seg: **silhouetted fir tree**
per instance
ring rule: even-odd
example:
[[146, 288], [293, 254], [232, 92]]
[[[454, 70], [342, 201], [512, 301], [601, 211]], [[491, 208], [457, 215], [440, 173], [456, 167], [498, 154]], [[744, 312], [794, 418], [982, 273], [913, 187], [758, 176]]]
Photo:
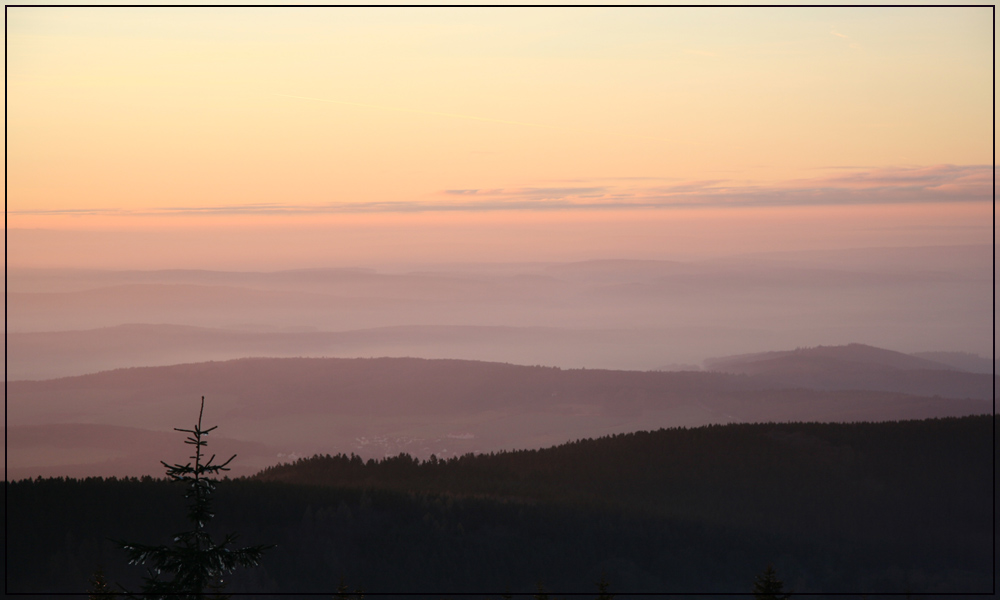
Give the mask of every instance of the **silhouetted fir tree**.
[[549, 595], [545, 589], [541, 581], [536, 583], [537, 590], [533, 597], [535, 600], [549, 600]]
[[98, 566], [90, 580], [89, 600], [112, 600], [116, 595], [114, 591], [110, 586], [106, 578], [102, 567]]
[[598, 593], [597, 600], [613, 600], [614, 594], [609, 593], [610, 584], [607, 580], [606, 572], [602, 571], [602, 575], [600, 580], [596, 584], [598, 588]]
[[341, 576], [336, 593], [334, 596], [335, 600], [363, 600], [364, 596], [364, 592], [359, 586], [352, 594], [345, 582], [343, 576]]
[[341, 576], [339, 582], [336, 593], [334, 597], [337, 600], [347, 600], [349, 596], [349, 589], [345, 582], [344, 578], [345, 577]]
[[783, 582], [777, 578], [776, 572], [772, 566], [768, 565], [764, 572], [756, 577], [753, 587], [753, 593], [755, 600], [788, 600], [791, 596], [783, 591]]
[[[202, 396], [198, 422], [192, 430], [174, 429], [191, 435], [184, 442], [195, 447], [192, 463], [170, 465], [162, 461], [169, 479], [187, 484], [186, 498], [190, 501], [187, 517], [194, 529], [174, 535], [173, 546], [155, 546], [126, 542], [118, 542], [119, 546], [127, 552], [130, 564], [152, 563], [149, 575], [145, 579], [141, 594], [144, 599], [169, 598], [193, 599], [209, 589], [217, 594], [221, 588], [223, 575], [231, 573], [238, 567], [252, 567], [258, 564], [263, 553], [269, 546], [256, 546], [234, 549], [228, 548], [237, 538], [237, 534], [227, 534], [221, 543], [216, 544], [204, 527], [213, 516], [210, 495], [215, 489], [214, 481], [208, 477], [228, 470], [227, 465], [234, 459], [235, 454], [222, 464], [213, 465], [215, 454], [203, 463], [202, 448], [208, 444], [203, 438], [216, 428], [202, 429], [204, 400]], [[160, 580], [162, 574], [173, 575], [170, 580]]]

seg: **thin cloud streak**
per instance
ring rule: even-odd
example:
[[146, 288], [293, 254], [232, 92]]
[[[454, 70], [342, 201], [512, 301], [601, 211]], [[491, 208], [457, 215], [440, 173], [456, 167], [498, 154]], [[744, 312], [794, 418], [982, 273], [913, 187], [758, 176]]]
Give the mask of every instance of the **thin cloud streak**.
[[179, 207], [162, 207], [144, 210], [104, 209], [47, 209], [8, 211], [12, 215], [121, 216], [303, 215], [449, 212], [547, 211], [575, 211], [722, 207], [849, 205], [992, 201], [992, 165], [957, 166], [952, 164], [923, 167], [879, 169], [792, 181], [779, 185], [749, 185], [722, 179], [685, 181], [670, 185], [648, 186], [597, 185], [476, 189], [448, 189], [438, 193], [439, 200], [384, 202], [343, 202], [320, 204], [259, 203]]
[[471, 189], [445, 190], [444, 194], [453, 195], [472, 196], [476, 195], [489, 196], [500, 196], [515, 195], [519, 197], [541, 199], [555, 197], [561, 198], [607, 192], [608, 188], [602, 187], [540, 187], [524, 188], [508, 191], [501, 189], [485, 190]]

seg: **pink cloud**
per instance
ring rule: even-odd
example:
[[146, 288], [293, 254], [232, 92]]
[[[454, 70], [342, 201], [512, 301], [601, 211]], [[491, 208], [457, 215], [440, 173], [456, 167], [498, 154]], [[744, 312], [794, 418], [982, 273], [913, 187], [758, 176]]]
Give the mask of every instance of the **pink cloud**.
[[410, 202], [362, 202], [317, 204], [263, 203], [236, 205], [165, 207], [136, 211], [113, 209], [90, 209], [9, 211], [8, 215], [109, 215], [132, 216], [376, 214], [383, 213], [534, 211], [606, 210], [688, 207], [856, 205], [866, 204], [993, 201], [992, 165], [933, 165], [933, 166], [866, 169], [851, 168], [820, 177], [767, 184], [748, 184], [726, 179], [680, 181], [666, 185], [649, 185], [654, 178], [623, 178], [599, 179], [576, 186], [547, 186], [483, 189], [453, 189], [441, 191], [436, 199]]

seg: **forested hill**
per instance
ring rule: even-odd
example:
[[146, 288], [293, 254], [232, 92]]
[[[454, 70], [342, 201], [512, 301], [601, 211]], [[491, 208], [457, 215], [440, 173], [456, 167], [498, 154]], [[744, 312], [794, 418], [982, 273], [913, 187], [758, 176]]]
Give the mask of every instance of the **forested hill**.
[[964, 527], [973, 536], [986, 533], [973, 519], [987, 519], [992, 495], [993, 418], [981, 416], [882, 423], [829, 424], [825, 423], [743, 424], [639, 432], [577, 441], [546, 449], [472, 455], [422, 462], [405, 455], [366, 462], [355, 456], [317, 456], [263, 470], [256, 479], [304, 484], [492, 497], [517, 501], [611, 506], [652, 516], [683, 517], [708, 522], [767, 530], [777, 527], [823, 536], [904, 535], [916, 522], [930, 531], [940, 514], [965, 522], [942, 524], [942, 528]]
[[[227, 579], [227, 593], [335, 593], [341, 579], [370, 593], [427, 593], [426, 599], [459, 598], [466, 592], [534, 594], [540, 581], [557, 599], [570, 592], [592, 595], [603, 572], [620, 599], [629, 592], [728, 593], [749, 591], [755, 576], [772, 562], [791, 590], [814, 593], [991, 593], [993, 581], [993, 442], [994, 418], [983, 416], [899, 422], [842, 424], [795, 423], [715, 426], [643, 432], [577, 441], [552, 448], [417, 462], [406, 456], [368, 462], [353, 457], [318, 457], [268, 469], [256, 477], [221, 481], [215, 496], [213, 534], [240, 533], [240, 544], [275, 544], [257, 568], [238, 571]], [[135, 590], [144, 568], [129, 565], [111, 539], [168, 544], [184, 522], [183, 486], [157, 479], [33, 479], [7, 483], [6, 568], [8, 592], [84, 592], [88, 578], [102, 565], [109, 579]]]

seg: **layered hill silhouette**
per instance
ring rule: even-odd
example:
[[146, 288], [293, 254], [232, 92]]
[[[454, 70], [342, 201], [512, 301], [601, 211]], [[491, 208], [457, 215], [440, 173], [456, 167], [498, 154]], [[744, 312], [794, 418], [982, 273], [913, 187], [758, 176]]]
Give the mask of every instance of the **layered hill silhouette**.
[[973, 353], [963, 352], [950, 352], [936, 351], [934, 352], [921, 352], [913, 353], [912, 356], [923, 358], [939, 363], [945, 364], [954, 368], [965, 371], [975, 373], [996, 374], [997, 370], [997, 362], [980, 356]]
[[132, 366], [158, 366], [259, 356], [452, 358], [578, 368], [648, 370], [671, 364], [696, 364], [706, 357], [819, 343], [840, 344], [856, 341], [907, 351], [963, 350], [987, 354], [993, 347], [987, 324], [992, 317], [992, 246], [937, 247], [877, 248], [736, 256], [684, 261], [650, 260], [595, 260], [561, 263], [384, 265], [374, 268], [327, 268], [262, 272], [183, 270], [122, 271], [57, 269], [9, 269], [5, 296], [7, 309], [6, 380], [46, 379]]
[[986, 414], [992, 411], [992, 401], [980, 390], [993, 379], [987, 375], [919, 369], [893, 369], [899, 387], [905, 387], [907, 376], [936, 377], [946, 394], [930, 394], [925, 387], [907, 393], [856, 388], [817, 390], [780, 382], [769, 376], [707, 372], [647, 372], [557, 368], [471, 361], [400, 358], [356, 359], [260, 358], [156, 367], [132, 368], [50, 380], [7, 382], [7, 427], [15, 443], [8, 445], [8, 478], [54, 473], [61, 468], [68, 474], [156, 474], [158, 463], [149, 464], [124, 435], [107, 432], [107, 439], [119, 441], [95, 450], [93, 430], [67, 429], [66, 425], [115, 426], [163, 433], [186, 421], [201, 395], [207, 397], [206, 416], [225, 425], [225, 436], [258, 444], [240, 465], [248, 470], [260, 469], [291, 456], [345, 452], [376, 458], [405, 452], [421, 458], [555, 445], [569, 440], [660, 427], [693, 426], [720, 423], [788, 421], [880, 421]]
[[567, 328], [547, 326], [447, 325], [401, 325], [333, 331], [318, 331], [307, 328], [275, 327], [271, 330], [249, 329], [244, 330], [182, 325], [129, 323], [110, 327], [67, 331], [7, 332], [7, 371], [9, 380], [42, 379], [80, 375], [127, 367], [166, 366], [184, 363], [227, 360], [249, 356], [298, 357], [418, 356], [426, 358], [472, 357], [489, 362], [540, 363], [555, 357], [572, 364], [591, 364], [601, 356], [613, 355], [619, 364], [639, 363], [661, 353], [665, 337], [681, 338], [717, 335], [708, 328], [699, 327], [641, 331], [619, 328]]
[[799, 387], [822, 390], [874, 390], [912, 394], [993, 399], [994, 377], [983, 373], [970, 373], [951, 364], [929, 359], [927, 355], [948, 358], [958, 353], [928, 353], [923, 356], [916, 356], [860, 344], [850, 344], [841, 346], [821, 346], [782, 352], [771, 352], [707, 359], [704, 364], [710, 370], [728, 373], [749, 375], [773, 385]]

